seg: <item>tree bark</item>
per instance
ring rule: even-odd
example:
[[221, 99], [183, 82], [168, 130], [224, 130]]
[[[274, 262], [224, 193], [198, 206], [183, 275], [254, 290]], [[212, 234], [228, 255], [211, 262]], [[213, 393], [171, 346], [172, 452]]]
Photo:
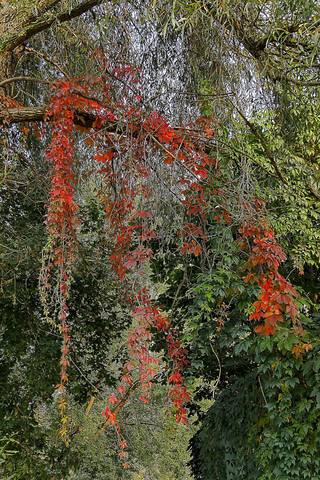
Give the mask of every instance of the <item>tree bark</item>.
[[[7, 32], [16, 28], [16, 9], [10, 5], [6, 2], [2, 2], [0, 5], [0, 39], [5, 38]], [[11, 77], [14, 67], [14, 56], [13, 52], [9, 51], [0, 53], [0, 82], [7, 78]], [[6, 95], [6, 87], [2, 86], [0, 89], [0, 102], [2, 95]], [[0, 48], [1, 48], [2, 40], [0, 40]]]
[[[8, 125], [16, 123], [46, 121], [47, 106], [40, 106], [38, 107], [31, 107], [7, 108], [0, 111], [0, 125], [4, 124]], [[94, 115], [84, 111], [76, 111], [74, 120], [75, 124], [87, 128], [91, 128], [93, 125], [96, 118]]]

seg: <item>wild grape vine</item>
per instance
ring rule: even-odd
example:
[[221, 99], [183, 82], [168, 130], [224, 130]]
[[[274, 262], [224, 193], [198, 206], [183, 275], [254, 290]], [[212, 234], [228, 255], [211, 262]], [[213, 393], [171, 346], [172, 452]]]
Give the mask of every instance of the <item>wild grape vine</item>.
[[[178, 422], [187, 423], [187, 403], [191, 400], [184, 381], [184, 372], [188, 364], [187, 354], [169, 317], [153, 300], [145, 278], [145, 266], [154, 256], [152, 244], [157, 238], [157, 233], [152, 226], [153, 211], [145, 207], [152, 196], [151, 168], [145, 157], [161, 153], [164, 168], [179, 167], [182, 173], [177, 176], [177, 193], [188, 220], [177, 233], [181, 254], [200, 256], [207, 239], [206, 226], [209, 210], [207, 182], [213, 170], [216, 175], [219, 166], [217, 160], [209, 156], [207, 145], [214, 133], [209, 119], [202, 118], [186, 128], [174, 128], [157, 112], [148, 113], [142, 106], [140, 96], [133, 97], [131, 102], [116, 99], [110, 84], [100, 77], [89, 81], [61, 81], [54, 84], [46, 121], [52, 125], [52, 138], [46, 153], [51, 166], [51, 185], [46, 223], [50, 242], [49, 260], [42, 270], [42, 297], [45, 309], [50, 293], [54, 293], [56, 314], [62, 338], [60, 369], [60, 381], [57, 387], [62, 439], [68, 444], [68, 423], [66, 393], [71, 337], [68, 302], [72, 278], [72, 269], [77, 256], [76, 247], [78, 222], [77, 215], [74, 136], [77, 125], [84, 123], [90, 141], [85, 142], [96, 150], [93, 157], [103, 184], [101, 196], [113, 246], [108, 260], [120, 282], [125, 282], [128, 292], [127, 301], [131, 308], [132, 324], [128, 336], [128, 361], [123, 365], [122, 374], [117, 390], [109, 396], [103, 414], [108, 424], [114, 428], [119, 440], [119, 456], [127, 469], [127, 442], [122, 433], [119, 415], [132, 394], [139, 390], [139, 399], [147, 404], [150, 400], [151, 390], [159, 372], [160, 359], [153, 353], [154, 335], [162, 336], [169, 368], [167, 376], [169, 394]], [[260, 292], [249, 320], [260, 322], [255, 328], [256, 332], [265, 335], [273, 334], [277, 326], [287, 315], [295, 325], [297, 319], [296, 292], [292, 286], [279, 272], [279, 266], [285, 259], [284, 253], [276, 241], [272, 230], [263, 222], [259, 224], [243, 224], [240, 231], [244, 249], [250, 250], [247, 266], [250, 272], [245, 279], [258, 285]], [[223, 208], [221, 214], [215, 216], [215, 221], [231, 223], [231, 214]], [[129, 67], [114, 72], [114, 77], [129, 76], [132, 80], [133, 74]]]

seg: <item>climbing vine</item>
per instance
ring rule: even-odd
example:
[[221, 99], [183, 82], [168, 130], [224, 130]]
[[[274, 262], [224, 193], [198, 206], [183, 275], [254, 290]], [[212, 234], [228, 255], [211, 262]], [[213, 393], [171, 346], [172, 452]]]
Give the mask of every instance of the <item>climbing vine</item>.
[[240, 228], [241, 237], [249, 242], [249, 256], [247, 265], [251, 272], [245, 277], [245, 281], [249, 283], [254, 283], [259, 287], [260, 291], [258, 298], [252, 305], [252, 312], [249, 317], [250, 321], [261, 322], [255, 326], [255, 331], [263, 335], [271, 335], [275, 333], [278, 324], [289, 318], [297, 331], [299, 330], [298, 309], [295, 300], [298, 295], [294, 287], [279, 272], [280, 265], [287, 259], [281, 247], [277, 244], [273, 230], [269, 227], [266, 221], [262, 221], [257, 225], [245, 225]]
[[[206, 167], [211, 164], [210, 157], [197, 147], [182, 129], [175, 130], [157, 113], [145, 114], [140, 107], [134, 107], [111, 101], [111, 96], [104, 91], [104, 100], [92, 100], [88, 86], [74, 82], [59, 82], [55, 84], [46, 118], [52, 122], [52, 139], [47, 151], [52, 170], [47, 219], [47, 227], [50, 245], [47, 263], [42, 272], [42, 297], [46, 313], [50, 290], [54, 292], [55, 312], [62, 338], [60, 381], [57, 387], [59, 408], [61, 419], [61, 435], [68, 444], [66, 387], [68, 380], [68, 373], [71, 333], [68, 321], [68, 300], [72, 278], [72, 269], [76, 258], [77, 212], [78, 207], [75, 198], [76, 180], [74, 170], [74, 134], [76, 118], [80, 111], [95, 118], [90, 128], [96, 132], [111, 125], [110, 131], [98, 146], [94, 159], [99, 166], [98, 173], [103, 177], [104, 189], [101, 195], [114, 246], [109, 259], [110, 263], [122, 283], [125, 279], [130, 287], [127, 301], [132, 305], [133, 324], [128, 337], [128, 347], [129, 361], [125, 363], [117, 393], [110, 396], [104, 414], [109, 423], [114, 426], [120, 440], [120, 458], [126, 458], [125, 448], [126, 442], [122, 437], [117, 415], [124, 406], [132, 391], [141, 388], [140, 401], [149, 402], [152, 384], [156, 377], [159, 360], [151, 352], [154, 332], [161, 333], [164, 337], [171, 372], [168, 376], [169, 396], [174, 407], [177, 422], [187, 423], [187, 411], [185, 405], [190, 399], [183, 378], [183, 371], [187, 363], [186, 353], [168, 317], [153, 302], [144, 280], [144, 266], [152, 257], [153, 251], [149, 244], [157, 235], [148, 223], [153, 212], [137, 208], [139, 201], [150, 196], [147, 180], [151, 170], [141, 158], [141, 150], [148, 139], [153, 148], [164, 153], [164, 164], [169, 166], [175, 161], [180, 163], [187, 174], [179, 179], [181, 197], [189, 190], [195, 192], [195, 198], [182, 200], [191, 214], [201, 214], [201, 180], [207, 177]], [[184, 238], [193, 237], [190, 243], [184, 242], [181, 250], [198, 255], [202, 251], [194, 236], [205, 238], [201, 228], [189, 222], [183, 228]], [[126, 127], [135, 135], [129, 147], [112, 127], [121, 123], [126, 118]], [[139, 281], [129, 279], [135, 274], [141, 277]], [[128, 155], [128, 147], [132, 155], [132, 142], [135, 156]], [[138, 369], [138, 377], [134, 378], [133, 372]], [[116, 74], [128, 73], [126, 69]]]
[[[155, 338], [160, 335], [163, 340], [169, 396], [174, 409], [177, 422], [187, 423], [187, 404], [191, 400], [184, 381], [184, 372], [188, 364], [188, 355], [170, 318], [153, 299], [149, 289], [146, 267], [152, 261], [154, 253], [153, 246], [157, 241], [157, 233], [152, 224], [152, 166], [148, 160], [154, 155], [161, 155], [161, 169], [175, 169], [176, 180], [175, 194], [184, 210], [187, 220], [176, 232], [182, 255], [200, 256], [204, 251], [207, 240], [206, 224], [211, 213], [207, 198], [210, 176], [218, 174], [218, 161], [210, 156], [210, 143], [214, 133], [209, 118], [201, 118], [193, 125], [174, 128], [157, 112], [149, 112], [143, 107], [141, 97], [136, 95], [131, 101], [116, 101], [110, 85], [100, 78], [89, 81], [57, 82], [54, 86], [46, 120], [52, 124], [52, 138], [47, 151], [47, 157], [51, 165], [51, 185], [46, 223], [49, 237], [48, 261], [42, 271], [42, 298], [47, 314], [49, 291], [54, 291], [55, 312], [62, 338], [60, 380], [57, 387], [61, 426], [60, 434], [67, 445], [69, 441], [66, 390], [68, 379], [69, 354], [72, 334], [68, 320], [68, 301], [72, 279], [72, 269], [76, 259], [76, 250], [78, 221], [77, 216], [74, 134], [79, 125], [88, 133], [87, 144], [94, 149], [94, 171], [100, 176], [102, 187], [99, 193], [113, 247], [108, 260], [120, 282], [125, 283], [127, 288], [127, 301], [131, 309], [132, 325], [128, 334], [128, 359], [123, 366], [120, 381], [116, 391], [109, 396], [103, 413], [108, 425], [113, 427], [119, 440], [119, 455], [124, 468], [128, 468], [127, 442], [122, 433], [119, 414], [133, 393], [139, 391], [139, 399], [146, 404], [150, 401], [152, 386], [159, 375], [160, 359], [154, 352]], [[290, 283], [279, 273], [279, 267], [286, 257], [268, 224], [257, 215], [256, 220], [242, 225], [239, 231], [241, 247], [249, 252], [246, 281], [256, 284], [259, 289], [258, 299], [253, 303], [249, 321], [261, 322], [254, 327], [256, 332], [263, 335], [274, 335], [278, 323], [290, 318], [295, 328], [299, 327], [296, 301], [297, 293]], [[233, 218], [223, 204], [214, 216], [216, 222], [230, 224]], [[113, 72], [116, 78], [135, 78], [136, 73], [128, 67]]]

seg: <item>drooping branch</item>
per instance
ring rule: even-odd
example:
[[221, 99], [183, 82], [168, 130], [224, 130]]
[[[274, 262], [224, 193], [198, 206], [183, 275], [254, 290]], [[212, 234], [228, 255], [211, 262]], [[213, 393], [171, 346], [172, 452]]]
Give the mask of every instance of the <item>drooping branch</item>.
[[[273, 166], [276, 173], [279, 179], [287, 186], [288, 182], [282, 173], [277, 163], [274, 155], [266, 140], [261, 132], [254, 123], [248, 120], [242, 112], [238, 108], [234, 106], [235, 109], [248, 127], [255, 136], [259, 141], [264, 151], [265, 156], [268, 158]], [[309, 182], [307, 184], [309, 192], [318, 200], [320, 200], [320, 194], [316, 188]]]
[[263, 149], [266, 156], [270, 161], [273, 166], [276, 173], [281, 181], [285, 184], [287, 184], [287, 181], [280, 170], [273, 153], [268, 144], [266, 140], [260, 131], [255, 124], [248, 120], [246, 116], [234, 105], [233, 105], [235, 109], [254, 135], [259, 141]]

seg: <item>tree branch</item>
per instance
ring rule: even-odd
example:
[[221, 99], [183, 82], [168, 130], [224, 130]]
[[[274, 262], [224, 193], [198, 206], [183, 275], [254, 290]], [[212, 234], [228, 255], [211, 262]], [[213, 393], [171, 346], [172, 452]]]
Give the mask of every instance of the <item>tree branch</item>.
[[[241, 15], [241, 11], [235, 11], [230, 15], [222, 12], [218, 14], [216, 8], [212, 8], [211, 1], [204, 2], [202, 9], [206, 15], [218, 21], [222, 27], [231, 34], [234, 34], [236, 38], [253, 58], [263, 65], [265, 63], [263, 59], [263, 54], [269, 57], [275, 57], [282, 58], [283, 53], [281, 47], [285, 46], [292, 49], [298, 50], [301, 55], [301, 48], [305, 53], [317, 48], [317, 40], [310, 38], [310, 34], [313, 34], [318, 31], [320, 24], [320, 20], [316, 14], [307, 21], [288, 25], [284, 24], [274, 27], [271, 24], [268, 32], [261, 35], [260, 32], [254, 32], [253, 26], [256, 24], [257, 18], [253, 21]], [[312, 86], [318, 86], [319, 82], [308, 82], [301, 85]], [[270, 51], [271, 45], [277, 51]], [[300, 33], [303, 27], [305, 32]], [[257, 15], [261, 14], [262, 8]]]
[[287, 184], [287, 180], [284, 177], [277, 164], [273, 153], [269, 147], [264, 137], [260, 131], [253, 123], [249, 121], [243, 113], [234, 105], [233, 106], [240, 116], [244, 121], [251, 131], [260, 142], [266, 156], [270, 161], [274, 168], [278, 176], [282, 181], [285, 184]]
[[20, 107], [18, 108], [10, 108], [0, 111], [0, 124], [5, 123], [8, 125], [10, 124], [27, 122], [32, 121], [43, 121], [45, 117], [46, 107]]
[[275, 81], [279, 81], [281, 82], [285, 81], [289, 83], [291, 83], [298, 86], [315, 87], [319, 87], [320, 85], [320, 81], [316, 80], [306, 80], [306, 81], [290, 78], [286, 76], [275, 76], [271, 75], [270, 78]]
[[0, 53], [9, 52], [13, 50], [35, 35], [47, 29], [55, 22], [65, 22], [82, 15], [84, 13], [96, 6], [102, 4], [104, 0], [85, 0], [80, 4], [69, 11], [64, 11], [58, 14], [50, 13], [45, 15], [26, 26], [22, 28], [22, 30], [18, 32], [9, 34], [8, 36], [4, 38], [0, 44]]
[[38, 56], [38, 57], [42, 58], [47, 62], [51, 64], [58, 70], [67, 78], [69, 78], [69, 76], [65, 70], [55, 61], [50, 57], [44, 53], [29, 47], [25, 47], [25, 51]]
[[[0, 110], [0, 124], [6, 124], [8, 125], [16, 123], [44, 121], [46, 121], [47, 106], [41, 106], [39, 107], [23, 107], [11, 108]], [[83, 111], [75, 112], [74, 123], [77, 125], [87, 128], [91, 128], [96, 118], [94, 114]]]
[[51, 83], [47, 80], [33, 77], [25, 76], [18, 76], [16, 77], [8, 78], [0, 82], [0, 88], [10, 83], [12, 83], [20, 81], [26, 81], [38, 83], [49, 84]]

